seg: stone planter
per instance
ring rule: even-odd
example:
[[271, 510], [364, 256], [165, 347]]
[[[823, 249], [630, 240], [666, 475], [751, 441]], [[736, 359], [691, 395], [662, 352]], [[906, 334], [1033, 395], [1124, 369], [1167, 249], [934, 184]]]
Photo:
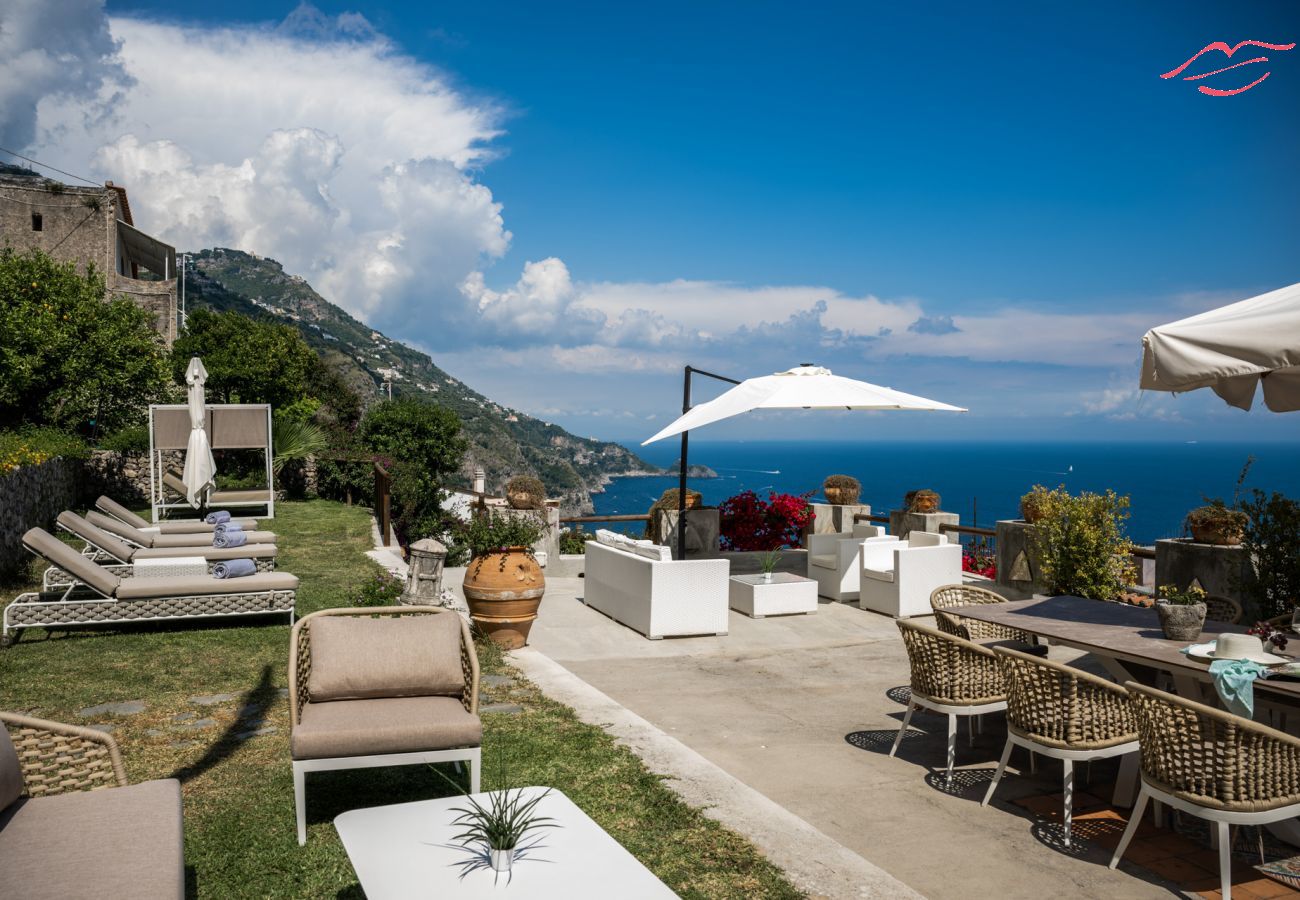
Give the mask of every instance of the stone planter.
[[855, 515], [869, 515], [871, 511], [870, 505], [857, 503], [847, 505], [828, 503], [813, 503], [814, 518], [812, 526], [812, 533], [816, 534], [837, 533], [850, 534], [853, 528]]
[[1227, 546], [1203, 543], [1186, 539], [1161, 539], [1155, 543], [1155, 571], [1154, 584], [1158, 586], [1171, 585], [1182, 590], [1197, 585], [1209, 595], [1226, 597], [1235, 601], [1243, 607], [1245, 621], [1252, 622], [1259, 617], [1259, 612], [1245, 595], [1244, 588], [1255, 578], [1249, 555], [1243, 546]]
[[1186, 605], [1176, 605], [1158, 601], [1155, 606], [1162, 628], [1167, 639], [1178, 641], [1195, 641], [1200, 637], [1206, 616], [1206, 607], [1204, 603], [1198, 603]]
[[[686, 546], [688, 558], [693, 559], [716, 558], [720, 552], [720, 513], [716, 507], [702, 508], [688, 508], [686, 512]], [[678, 538], [677, 530], [678, 510], [659, 510], [657, 526], [661, 544], [671, 547], [673, 559], [681, 559], [677, 546]]]
[[997, 583], [1029, 596], [1035, 593], [1046, 593], [1045, 586], [1041, 580], [1041, 562], [1033, 546], [1033, 539], [1035, 526], [1023, 520], [999, 520], [996, 524], [996, 547]]
[[1215, 546], [1237, 546], [1241, 544], [1243, 535], [1240, 527], [1230, 525], [1210, 524], [1209, 525], [1189, 526], [1193, 542]]
[[837, 506], [856, 505], [860, 498], [860, 489], [855, 490], [851, 488], [841, 487], [826, 486], [822, 489], [829, 505]]
[[408, 551], [408, 580], [403, 593], [398, 602], [403, 605], [436, 606], [440, 604], [443, 572], [446, 554], [446, 547], [432, 538], [425, 538], [411, 544]]
[[[939, 534], [941, 525], [959, 525], [959, 514], [939, 511], [925, 513], [908, 510], [891, 510], [890, 515], [890, 534], [905, 540], [911, 531], [922, 531]], [[954, 535], [950, 540], [956, 542]]]
[[526, 547], [479, 555], [471, 560], [464, 577], [463, 588], [472, 621], [504, 649], [515, 649], [525, 645], [545, 590], [545, 579], [541, 566]]

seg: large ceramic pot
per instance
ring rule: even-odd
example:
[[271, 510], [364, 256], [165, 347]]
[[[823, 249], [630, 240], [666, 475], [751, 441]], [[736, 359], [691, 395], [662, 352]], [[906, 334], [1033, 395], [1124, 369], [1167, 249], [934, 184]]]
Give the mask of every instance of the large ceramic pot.
[[1181, 605], [1158, 601], [1155, 606], [1166, 639], [1180, 641], [1193, 641], [1199, 639], [1206, 616], [1206, 607], [1204, 603]]
[[1233, 546], [1238, 545], [1242, 542], [1243, 528], [1232, 523], [1207, 523], [1199, 525], [1188, 525], [1194, 542], [1219, 546]]
[[939, 510], [941, 499], [939, 494], [934, 491], [925, 489], [909, 492], [905, 497], [905, 503], [908, 511], [918, 513], [931, 513]]
[[835, 505], [852, 505], [857, 504], [860, 498], [860, 489], [855, 490], [850, 487], [842, 487], [826, 486], [823, 490], [828, 503]]
[[527, 548], [518, 547], [473, 557], [466, 571], [463, 586], [472, 621], [504, 649], [514, 649], [524, 646], [545, 590], [545, 580], [541, 566]]

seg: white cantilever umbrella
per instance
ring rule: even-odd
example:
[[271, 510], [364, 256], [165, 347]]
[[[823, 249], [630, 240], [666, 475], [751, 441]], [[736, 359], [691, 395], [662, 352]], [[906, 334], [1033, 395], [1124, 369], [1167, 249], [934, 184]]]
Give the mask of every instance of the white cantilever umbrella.
[[205, 395], [204, 386], [208, 374], [199, 358], [195, 357], [190, 360], [185, 376], [188, 387], [188, 404], [191, 426], [184, 463], [182, 478], [187, 488], [187, 501], [196, 508], [200, 507], [214, 487], [215, 463], [205, 425]]
[[[682, 416], [643, 443], [647, 444], [678, 434], [682, 435], [679, 483], [678, 539], [679, 557], [685, 558], [685, 513], [688, 436], [689, 430], [757, 409], [885, 410], [924, 410], [966, 412], [963, 408], [864, 382], [835, 375], [826, 368], [804, 364], [788, 370], [739, 382], [687, 366]], [[690, 403], [690, 380], [693, 372], [732, 382], [737, 385], [715, 399], [693, 407]]]
[[1144, 336], [1141, 389], [1180, 392], [1208, 387], [1229, 404], [1249, 411], [1258, 385], [1262, 382], [1265, 405], [1275, 412], [1300, 410], [1300, 283], [1152, 329]]
[[905, 410], [967, 411], [962, 408], [868, 383], [835, 375], [824, 367], [802, 365], [783, 372], [749, 379], [740, 383], [715, 399], [694, 407], [646, 441], [643, 445], [755, 409]]

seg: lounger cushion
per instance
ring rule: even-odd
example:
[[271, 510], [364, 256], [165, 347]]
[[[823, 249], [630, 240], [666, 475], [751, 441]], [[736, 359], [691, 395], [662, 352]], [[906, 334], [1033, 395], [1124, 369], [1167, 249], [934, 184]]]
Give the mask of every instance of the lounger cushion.
[[885, 582], [893, 582], [895, 579], [895, 574], [893, 570], [884, 571], [863, 567], [860, 573], [864, 576]]
[[138, 548], [133, 547], [109, 533], [97, 527], [90, 522], [70, 511], [64, 511], [58, 515], [57, 520], [59, 525], [74, 535], [96, 548], [107, 553], [122, 563], [129, 563]]
[[269, 490], [263, 489], [259, 490], [238, 490], [216, 491], [208, 499], [209, 504], [216, 506], [235, 503], [269, 503], [272, 495]]
[[[173, 520], [164, 520], [151, 526], [158, 529], [160, 534], [197, 534], [212, 535], [216, 527], [201, 521]], [[251, 532], [259, 529], [258, 519], [248, 518], [233, 518], [229, 521], [240, 526], [243, 530]]]
[[482, 726], [478, 717], [467, 712], [459, 699], [447, 697], [405, 697], [308, 703], [303, 709], [301, 721], [292, 728], [291, 749], [294, 760], [362, 756], [479, 746], [482, 740]]
[[141, 516], [109, 497], [102, 495], [96, 500], [96, 507], [104, 513], [114, 517], [131, 526], [139, 528], [149, 527], [150, 523]]
[[221, 561], [239, 558], [275, 558], [279, 550], [276, 544], [245, 544], [235, 548], [197, 547], [186, 548], [182, 547], [146, 548], [136, 550], [132, 560], [151, 559], [168, 559], [196, 556], [211, 560]]
[[0, 814], [0, 871], [3, 882], [0, 892], [8, 900], [87, 898], [184, 898], [184, 873], [181, 795], [177, 780], [157, 780], [129, 786], [21, 800]]
[[[176, 548], [212, 546], [213, 535], [205, 533], [153, 534], [146, 532], [141, 535], [147, 538], [146, 545], [153, 548]], [[244, 531], [247, 538], [247, 543], [272, 544], [277, 542], [276, 536], [273, 532], [265, 531]]]
[[0, 722], [0, 810], [4, 810], [22, 795], [24, 788], [24, 781], [18, 756], [9, 734], [4, 724]]
[[814, 566], [832, 570], [837, 569], [838, 559], [837, 554], [821, 554], [809, 556], [809, 563]]
[[309, 622], [312, 659], [308, 690], [312, 703], [356, 699], [447, 695], [460, 696], [465, 686], [461, 663], [461, 621], [454, 612], [401, 617], [369, 618], [354, 616], [322, 616]]
[[137, 577], [122, 579], [115, 595], [122, 600], [229, 594], [256, 593], [270, 591], [295, 591], [298, 587], [299, 581], [296, 576], [282, 571], [231, 579], [220, 579], [209, 576], [157, 577]]
[[23, 544], [30, 550], [71, 575], [78, 581], [107, 596], [112, 596], [122, 579], [103, 568], [42, 529], [32, 528], [23, 535]]

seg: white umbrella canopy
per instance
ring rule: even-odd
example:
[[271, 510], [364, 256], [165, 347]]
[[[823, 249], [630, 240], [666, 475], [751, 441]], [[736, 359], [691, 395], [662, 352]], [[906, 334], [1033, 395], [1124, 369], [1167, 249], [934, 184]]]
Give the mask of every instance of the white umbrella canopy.
[[1300, 411], [1300, 282], [1262, 295], [1152, 329], [1144, 336], [1141, 389], [1180, 392], [1208, 387], [1229, 404], [1249, 411], [1258, 385], [1262, 380], [1265, 405], [1275, 412]]
[[756, 409], [924, 410], [966, 412], [963, 408], [864, 382], [835, 375], [828, 369], [818, 366], [802, 365], [783, 372], [748, 379], [714, 399], [694, 407], [646, 441], [643, 445]]
[[196, 508], [200, 507], [214, 487], [215, 463], [205, 425], [205, 397], [204, 386], [208, 374], [199, 358], [195, 357], [190, 360], [185, 376], [188, 387], [188, 404], [191, 423], [191, 430], [188, 440], [182, 478], [188, 490], [187, 501]]

